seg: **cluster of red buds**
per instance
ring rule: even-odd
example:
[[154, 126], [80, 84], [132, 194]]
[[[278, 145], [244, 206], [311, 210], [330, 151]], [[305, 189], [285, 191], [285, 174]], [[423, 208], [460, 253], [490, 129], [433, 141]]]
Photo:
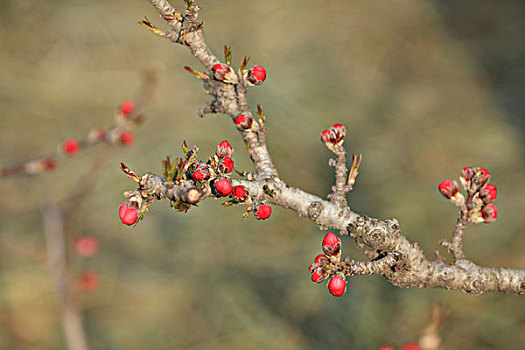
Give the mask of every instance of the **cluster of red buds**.
[[[79, 256], [84, 257], [89, 257], [97, 254], [99, 248], [99, 244], [97, 239], [91, 236], [82, 236], [75, 241], [74, 246], [75, 251]], [[82, 291], [90, 292], [97, 289], [100, 283], [99, 275], [94, 271], [89, 270], [82, 273], [77, 282], [77, 283]]]
[[323, 130], [321, 134], [321, 141], [331, 150], [335, 153], [335, 146], [340, 146], [343, 144], [345, 135], [346, 134], [346, 130], [344, 126], [340, 124], [335, 124], [327, 130]]
[[[421, 347], [416, 343], [407, 343], [400, 347], [399, 350], [421, 350]], [[388, 345], [383, 345], [377, 350], [394, 350], [394, 348], [392, 346]]]
[[462, 216], [467, 222], [476, 223], [484, 222], [489, 223], [493, 222], [497, 217], [497, 209], [495, 205], [491, 203], [497, 196], [497, 189], [493, 184], [489, 184], [490, 176], [489, 172], [484, 168], [467, 167], [462, 170], [460, 178], [461, 184], [466, 193], [466, 199], [460, 191], [459, 184], [454, 180], [445, 180], [440, 183], [438, 188], [442, 195], [449, 199], [452, 203], [461, 208]]
[[312, 273], [311, 278], [313, 282], [320, 283], [332, 276], [328, 284], [328, 289], [331, 295], [338, 297], [343, 295], [346, 291], [347, 280], [344, 271], [344, 267], [340, 261], [341, 255], [341, 241], [335, 234], [328, 232], [324, 238], [322, 244], [322, 249], [324, 253], [315, 257], [314, 262], [308, 269]]

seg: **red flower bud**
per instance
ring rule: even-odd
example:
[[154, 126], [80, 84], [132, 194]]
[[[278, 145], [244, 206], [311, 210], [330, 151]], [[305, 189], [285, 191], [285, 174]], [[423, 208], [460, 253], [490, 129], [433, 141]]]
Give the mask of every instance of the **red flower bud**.
[[133, 111], [134, 107], [134, 102], [131, 100], [127, 100], [123, 102], [120, 107], [120, 112], [126, 117]]
[[478, 168], [477, 167], [475, 176], [477, 177], [482, 185], [486, 184], [490, 179], [490, 175], [488, 171], [484, 168]]
[[328, 232], [325, 236], [322, 243], [322, 248], [324, 252], [327, 256], [331, 256], [336, 255], [340, 253], [341, 245], [341, 240], [334, 234], [330, 232]]
[[250, 84], [255, 85], [259, 85], [263, 83], [266, 78], [266, 71], [264, 67], [259, 65], [256, 65], [249, 70], [247, 76], [247, 80]]
[[316, 283], [320, 283], [325, 280], [325, 279], [327, 275], [323, 270], [322, 268], [318, 268], [312, 273], [311, 278], [311, 280]]
[[221, 158], [229, 157], [230, 158], [232, 157], [234, 152], [232, 147], [227, 140], [224, 140], [218, 145], [215, 152], [218, 157]]
[[85, 271], [87, 272], [83, 273], [79, 280], [80, 287], [83, 291], [90, 292], [95, 290], [99, 287], [100, 283], [100, 279], [97, 273], [93, 271]]
[[134, 141], [134, 139], [133, 134], [129, 131], [123, 131], [120, 136], [120, 142], [123, 144], [127, 146], [131, 145]]
[[336, 137], [333, 131], [331, 130], [323, 130], [321, 134], [321, 141], [326, 144], [327, 143], [334, 143]]
[[235, 123], [238, 128], [242, 130], [246, 130], [251, 128], [253, 121], [252, 117], [248, 115], [244, 114], [241, 114], [235, 118]]
[[230, 180], [226, 178], [222, 178], [215, 181], [214, 182], [214, 187], [216, 191], [220, 196], [225, 197], [230, 195], [233, 189], [232, 185]]
[[67, 140], [66, 140], [63, 145], [63, 149], [64, 153], [69, 154], [67, 155], [72, 155], [76, 153], [77, 153], [80, 148], [80, 146], [78, 142], [75, 138], [71, 138]]
[[334, 143], [340, 143], [344, 139], [346, 132], [346, 130], [344, 126], [340, 124], [334, 124], [330, 129], [334, 135], [335, 137]]
[[442, 195], [449, 199], [454, 196], [459, 192], [459, 186], [456, 181], [452, 180], [444, 180], [439, 184], [438, 188]]
[[139, 215], [139, 211], [136, 204], [128, 202], [123, 202], [125, 203], [122, 203], [119, 209], [119, 216], [123, 224], [130, 226], [136, 223], [138, 219]]
[[205, 181], [209, 180], [210, 176], [210, 173], [208, 165], [203, 163], [200, 163], [192, 174], [192, 178], [196, 181]]
[[493, 201], [497, 196], [497, 189], [495, 185], [491, 184], [487, 184], [481, 189], [479, 194], [481, 199], [486, 203]]
[[496, 220], [497, 216], [498, 215], [496, 206], [493, 204], [487, 204], [482, 208], [481, 213], [482, 216], [485, 223], [490, 223]]
[[472, 179], [475, 174], [475, 169], [471, 167], [464, 167], [461, 173], [460, 180], [462, 185], [464, 189], [468, 189], [470, 184], [471, 179]]
[[75, 251], [81, 256], [91, 256], [97, 253], [98, 251], [99, 244], [97, 239], [91, 236], [83, 236], [76, 240], [74, 247], [75, 247]]
[[261, 204], [262, 205], [258, 205], [255, 210], [254, 213], [257, 219], [262, 220], [264, 220], [270, 217], [272, 210], [272, 209], [269, 205]]
[[235, 186], [232, 191], [232, 196], [235, 201], [240, 202], [244, 202], [247, 198], [247, 194], [246, 189], [241, 185], [237, 185], [239, 186]]
[[328, 288], [330, 293], [331, 294], [338, 297], [343, 295], [345, 293], [346, 289], [347, 281], [337, 274], [333, 276], [330, 280], [328, 284]]
[[402, 350], [421, 350], [420, 346], [416, 343], [409, 343], [404, 345], [399, 349]]
[[227, 174], [232, 172], [234, 168], [234, 164], [233, 160], [229, 157], [225, 157], [219, 162], [218, 167], [219, 172]]
[[324, 254], [320, 254], [316, 256], [314, 260], [314, 263], [320, 263], [324, 265], [328, 264], [330, 263], [330, 259], [325, 255]]
[[234, 75], [233, 71], [232, 70], [228, 65], [221, 63], [216, 63], [212, 68], [214, 78], [219, 81], [230, 82], [232, 82], [232, 75]]

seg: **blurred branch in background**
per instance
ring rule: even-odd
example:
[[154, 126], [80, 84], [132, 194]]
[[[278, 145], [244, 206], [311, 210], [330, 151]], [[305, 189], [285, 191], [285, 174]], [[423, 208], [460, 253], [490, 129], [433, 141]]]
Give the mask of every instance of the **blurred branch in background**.
[[87, 350], [88, 348], [81, 315], [75, 303], [70, 280], [69, 265], [67, 261], [67, 241], [64, 232], [64, 226], [62, 214], [55, 202], [54, 203], [49, 197], [47, 202], [43, 203], [42, 211], [42, 215], [48, 261], [48, 264], [55, 281], [57, 296], [57, 304], [62, 316], [62, 324], [67, 345], [68, 350]]
[[141, 88], [134, 100], [128, 100], [122, 103], [116, 112], [114, 117], [115, 121], [114, 125], [107, 129], [99, 128], [95, 128], [90, 131], [87, 136], [79, 141], [75, 138], [70, 138], [64, 142], [64, 144], [52, 153], [32, 160], [21, 162], [15, 165], [0, 167], [0, 178], [20, 174], [38, 174], [47, 171], [55, 170], [59, 165], [58, 160], [65, 156], [75, 155], [78, 151], [102, 142], [115, 145], [121, 145], [130, 146], [134, 141], [134, 137], [130, 130], [143, 122], [145, 109], [151, 100], [158, 82], [159, 69], [152, 66], [144, 72]]

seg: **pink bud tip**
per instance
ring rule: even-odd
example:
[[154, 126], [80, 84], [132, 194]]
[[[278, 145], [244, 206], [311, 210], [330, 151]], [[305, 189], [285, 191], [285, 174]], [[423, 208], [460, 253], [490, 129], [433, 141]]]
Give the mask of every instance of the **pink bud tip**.
[[252, 117], [248, 115], [244, 114], [239, 114], [235, 119], [235, 123], [238, 128], [244, 130], [250, 129], [252, 125], [253, 121]]
[[334, 296], [338, 297], [342, 296], [345, 293], [346, 289], [347, 281], [342, 278], [338, 275], [334, 275], [330, 280], [328, 284], [328, 288], [330, 293]]
[[240, 202], [244, 202], [247, 198], [247, 194], [246, 189], [241, 185], [237, 185], [239, 186], [235, 186], [232, 191], [232, 196], [235, 201]]
[[99, 244], [97, 239], [91, 236], [83, 236], [76, 240], [74, 247], [78, 255], [86, 257], [89, 256], [95, 255], [98, 251]]
[[123, 224], [130, 226], [136, 223], [138, 219], [139, 215], [139, 210], [135, 207], [137, 206], [129, 202], [125, 202], [123, 203], [122, 203], [119, 209], [119, 216]]
[[332, 232], [328, 232], [325, 236], [322, 242], [322, 246], [324, 247], [327, 246], [331, 248], [332, 250], [336, 249], [336, 246], [341, 244], [341, 240], [334, 234]]
[[120, 139], [121, 143], [127, 146], [131, 145], [134, 141], [134, 138], [133, 134], [129, 131], [123, 131], [121, 135], [120, 134]]
[[80, 146], [78, 142], [75, 138], [70, 138], [64, 142], [63, 149], [64, 153], [69, 154], [67, 155], [72, 155], [76, 153], [77, 153], [80, 148]]
[[421, 350], [420, 346], [416, 343], [409, 343], [404, 345], [399, 349], [402, 350]]
[[459, 186], [456, 181], [452, 180], [444, 180], [439, 184], [438, 188], [442, 195], [449, 199], [459, 192]]
[[225, 157], [219, 162], [218, 166], [218, 170], [222, 173], [223, 173], [227, 174], [232, 172], [234, 168], [234, 164], [233, 160], [229, 157]]
[[471, 180], [475, 173], [475, 172], [474, 168], [470, 167], [467, 167], [463, 168], [461, 175], [462, 178], [467, 181]]
[[260, 220], [264, 220], [270, 217], [272, 210], [272, 208], [268, 205], [263, 204], [261, 205], [260, 205], [256, 208], [254, 213], [255, 213], [256, 218]]
[[232, 147], [227, 140], [223, 140], [217, 147], [216, 150], [215, 154], [216, 152], [217, 157], [222, 158], [227, 157], [231, 158], [232, 157], [234, 152]]
[[253, 67], [248, 71], [247, 79], [251, 84], [255, 85], [259, 85], [263, 83], [265, 81], [266, 77], [266, 70], [263, 66], [257, 65]]
[[83, 291], [90, 292], [95, 290], [99, 287], [100, 283], [100, 279], [98, 274], [94, 271], [85, 271], [81, 276], [79, 280], [80, 287]]
[[498, 213], [496, 206], [493, 204], [487, 204], [482, 208], [481, 212], [483, 219], [485, 223], [490, 223], [496, 220]]
[[230, 195], [233, 189], [232, 185], [230, 180], [226, 178], [221, 178], [223, 179], [216, 180], [214, 183], [214, 187], [216, 191], [220, 196], [225, 197]]
[[493, 201], [497, 196], [497, 189], [495, 185], [491, 184], [486, 184], [480, 191], [480, 198], [486, 203]]
[[127, 100], [123, 102], [120, 107], [120, 112], [126, 117], [133, 111], [134, 107], [134, 102], [131, 100]]

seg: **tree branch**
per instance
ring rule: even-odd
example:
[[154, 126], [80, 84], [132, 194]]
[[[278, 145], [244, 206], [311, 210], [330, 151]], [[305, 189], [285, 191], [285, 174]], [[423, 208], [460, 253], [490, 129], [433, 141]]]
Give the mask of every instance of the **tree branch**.
[[[462, 237], [466, 221], [461, 214], [448, 247], [454, 255], [455, 264], [428, 260], [417, 243], [410, 243], [403, 235], [396, 219], [380, 220], [356, 213], [349, 208], [344, 197], [354, 183], [361, 157], [354, 157], [349, 179], [345, 181], [348, 170], [345, 164], [346, 152], [341, 146], [345, 128], [337, 124], [320, 137], [336, 155], [336, 183], [329, 201], [288, 185], [280, 178], [267, 150], [264, 140], [264, 118], [256, 122], [247, 106], [246, 97], [247, 84], [242, 64], [237, 76], [232, 69], [228, 78], [218, 77], [214, 69], [219, 62], [204, 42], [204, 35], [197, 22], [199, 6], [190, 1], [184, 16], [164, 0], [148, 0], [158, 11], [174, 32], [167, 36], [171, 41], [186, 44], [209, 73], [198, 76], [204, 82], [204, 89], [214, 99], [198, 114], [223, 113], [232, 118], [246, 143], [255, 167], [253, 178], [244, 180], [231, 180], [231, 186], [243, 186], [248, 193], [248, 212], [252, 207], [252, 203], [264, 202], [290, 209], [300, 216], [308, 217], [322, 229], [337, 229], [342, 234], [351, 236], [361, 248], [366, 246], [383, 258], [367, 263], [348, 262], [354, 268], [349, 268], [348, 274], [379, 274], [394, 285], [401, 287], [437, 288], [459, 290], [474, 294], [489, 292], [501, 292], [513, 294], [525, 294], [525, 270], [481, 267], [465, 259], [462, 248]], [[173, 183], [169, 179], [149, 173], [141, 177], [138, 191], [125, 193], [129, 200], [137, 202], [144, 199], [149, 203], [154, 200], [166, 198], [173, 202], [180, 200], [169, 194], [196, 188], [197, 182], [188, 177], [179, 183]], [[215, 196], [210, 182], [200, 183], [201, 196], [198, 200]], [[479, 215], [468, 219], [478, 223], [480, 215], [479, 208], [471, 208], [470, 215]], [[245, 116], [243, 120], [252, 119], [253, 123], [241, 124], [236, 120], [241, 113]], [[225, 70], [229, 65], [218, 67]]]

